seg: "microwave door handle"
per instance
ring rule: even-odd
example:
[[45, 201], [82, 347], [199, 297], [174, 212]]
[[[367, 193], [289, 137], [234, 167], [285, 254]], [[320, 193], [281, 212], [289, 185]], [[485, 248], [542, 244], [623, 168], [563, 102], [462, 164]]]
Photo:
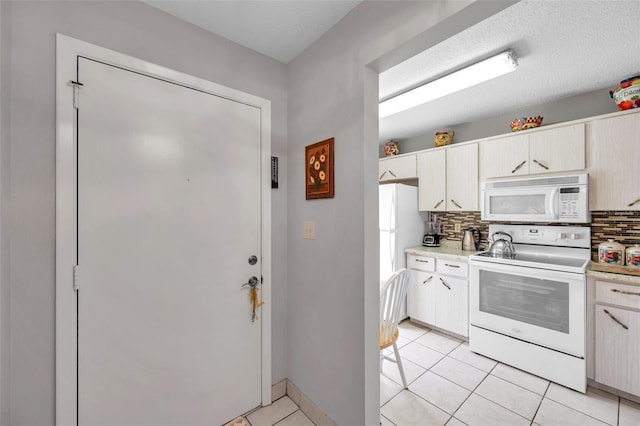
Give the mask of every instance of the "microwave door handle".
[[556, 210], [557, 201], [558, 197], [558, 190], [559, 189], [555, 188], [551, 191], [549, 205], [552, 220], [553, 219], [557, 219], [558, 217], [558, 213]]

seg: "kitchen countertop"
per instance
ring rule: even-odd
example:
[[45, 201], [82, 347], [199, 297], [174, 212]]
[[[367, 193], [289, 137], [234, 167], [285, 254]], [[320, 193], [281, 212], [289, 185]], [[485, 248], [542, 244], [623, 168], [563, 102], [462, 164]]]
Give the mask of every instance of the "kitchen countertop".
[[482, 252], [483, 251], [473, 251], [461, 250], [461, 242], [457, 241], [442, 240], [440, 247], [426, 247], [422, 246], [407, 248], [404, 251], [409, 254], [420, 255], [431, 255], [440, 258], [463, 261], [468, 261], [469, 256], [475, 254]]
[[613, 280], [630, 284], [640, 285], [640, 276], [636, 275], [632, 275], [624, 274], [624, 267], [622, 268], [620, 273], [616, 272], [611, 272], [600, 270], [598, 270], [599, 266], [597, 262], [591, 261], [587, 268], [587, 275], [595, 278], [607, 280]]

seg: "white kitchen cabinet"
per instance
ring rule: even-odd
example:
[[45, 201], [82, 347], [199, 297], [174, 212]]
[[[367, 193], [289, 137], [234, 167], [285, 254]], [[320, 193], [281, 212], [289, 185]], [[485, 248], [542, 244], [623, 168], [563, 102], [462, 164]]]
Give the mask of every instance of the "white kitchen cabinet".
[[478, 148], [476, 143], [458, 146], [454, 145], [418, 153], [417, 162], [419, 185], [419, 211], [473, 211], [478, 210]]
[[458, 146], [453, 145], [447, 148], [446, 153], [446, 197], [447, 211], [474, 211], [478, 210], [478, 145], [474, 143]]
[[480, 145], [481, 155], [481, 176], [486, 179], [498, 177], [523, 175], [528, 173], [528, 134], [520, 134], [496, 139], [483, 141]]
[[579, 124], [532, 132], [529, 136], [529, 174], [546, 173], [565, 171], [580, 170], [585, 169], [585, 125], [581, 123]]
[[418, 182], [419, 188], [419, 211], [445, 211], [447, 206], [446, 199], [446, 152], [444, 148], [422, 152], [417, 155]]
[[407, 299], [408, 300], [407, 311], [409, 317], [428, 324], [435, 324], [436, 320], [436, 292], [435, 273], [415, 270], [410, 270], [410, 281]]
[[583, 123], [543, 130], [531, 130], [524, 133], [481, 142], [481, 175], [483, 179], [569, 171], [585, 169], [585, 127]]
[[640, 144], [638, 140], [640, 133], [640, 113], [635, 112], [611, 118], [589, 121], [587, 131], [587, 170], [590, 176], [590, 210], [640, 210]]
[[[408, 313], [410, 318], [462, 336], [468, 336], [468, 262], [414, 255], [408, 255], [408, 264], [410, 268], [411, 278], [408, 296]], [[429, 259], [435, 262], [435, 270], [413, 269], [420, 266], [419, 259]]]
[[595, 361], [595, 381], [620, 391], [640, 396], [640, 311], [637, 310], [640, 305], [640, 286], [630, 285], [612, 281], [605, 281], [595, 280], [595, 331], [594, 335]]
[[379, 160], [379, 181], [382, 182], [417, 178], [416, 154], [411, 154], [409, 155], [405, 155], [394, 157], [384, 158]]

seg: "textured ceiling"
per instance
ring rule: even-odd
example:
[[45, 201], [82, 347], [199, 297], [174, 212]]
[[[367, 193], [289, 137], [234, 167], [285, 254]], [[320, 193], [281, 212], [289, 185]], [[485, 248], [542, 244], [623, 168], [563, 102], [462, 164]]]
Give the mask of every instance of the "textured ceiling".
[[380, 140], [401, 139], [417, 136], [435, 128], [445, 128], [494, 116], [532, 105], [536, 105], [603, 88], [612, 88], [625, 78], [640, 74], [640, 36], [636, 28], [640, 20], [640, 0], [611, 1], [607, 0], [553, 0], [535, 1], [523, 0], [385, 72], [380, 75], [380, 98], [384, 99], [459, 68], [510, 48], [517, 53], [519, 65], [515, 72], [380, 120]]
[[150, 5], [239, 44], [285, 63], [290, 61], [327, 31], [362, 1], [330, 0], [298, 0], [294, 1], [260, 0], [142, 0]]
[[[420, 54], [380, 74], [380, 94], [382, 100], [510, 47], [518, 56], [519, 66], [515, 72], [380, 120], [380, 141], [416, 137], [438, 128], [445, 128], [494, 116], [575, 95], [614, 86], [622, 79], [640, 74], [640, 37], [637, 26], [640, 21], [640, 0], [523, 0], [424, 51]], [[285, 63], [289, 62], [358, 5], [361, 1], [325, 0], [248, 1], [193, 0], [142, 0], [149, 4], [193, 24]]]

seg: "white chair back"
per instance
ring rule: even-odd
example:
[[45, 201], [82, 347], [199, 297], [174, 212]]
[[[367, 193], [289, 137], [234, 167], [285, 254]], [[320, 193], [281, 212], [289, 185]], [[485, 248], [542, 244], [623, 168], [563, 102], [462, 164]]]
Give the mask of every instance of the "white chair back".
[[394, 342], [398, 332], [398, 327], [401, 305], [405, 299], [407, 292], [409, 280], [409, 271], [406, 269], [401, 269], [393, 274], [387, 281], [381, 290], [380, 299], [380, 344], [381, 348], [391, 345]]

